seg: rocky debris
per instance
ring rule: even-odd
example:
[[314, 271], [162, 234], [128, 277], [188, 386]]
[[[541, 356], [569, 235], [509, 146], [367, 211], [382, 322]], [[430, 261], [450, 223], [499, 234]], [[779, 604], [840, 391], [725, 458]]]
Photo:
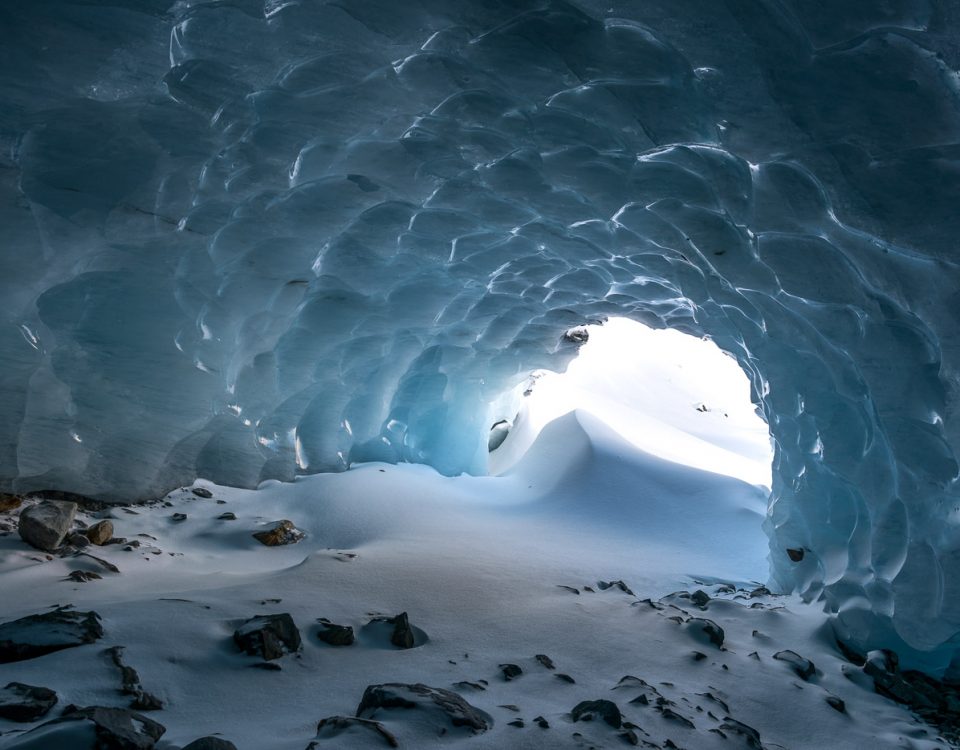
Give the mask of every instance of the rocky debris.
[[213, 497], [213, 493], [209, 490], [203, 487], [195, 487], [190, 490], [195, 496], [206, 499], [209, 499]]
[[719, 727], [721, 731], [737, 735], [742, 739], [749, 750], [763, 750], [763, 746], [758, 731], [751, 727], [727, 716]]
[[349, 626], [335, 624], [324, 618], [318, 620], [321, 626], [321, 630], [317, 632], [317, 637], [322, 641], [332, 646], [351, 646], [355, 641], [355, 636], [353, 628]]
[[719, 648], [723, 646], [725, 635], [724, 631], [718, 624], [711, 620], [704, 618], [689, 618], [685, 624], [685, 628], [690, 635], [700, 642], [705, 643], [709, 643]]
[[402, 612], [394, 617], [387, 620], [386, 622], [393, 625], [393, 631], [391, 635], [391, 643], [395, 646], [402, 649], [409, 649], [415, 647], [415, 639], [413, 630], [411, 627], [408, 616], [406, 612]]
[[702, 590], [698, 590], [690, 595], [690, 599], [693, 604], [701, 608], [706, 608], [712, 598], [707, 593]]
[[368, 686], [356, 711], [357, 718], [374, 718], [378, 712], [398, 709], [419, 711], [434, 715], [441, 729], [446, 729], [448, 724], [458, 728], [465, 728], [476, 734], [484, 732], [491, 728], [493, 721], [486, 713], [468, 703], [461, 696], [454, 692], [421, 684], [388, 683]]
[[10, 682], [0, 692], [0, 718], [17, 722], [33, 722], [48, 713], [58, 701], [57, 694], [52, 690], [42, 687], [32, 686], [17, 682]]
[[544, 654], [538, 654], [534, 657], [541, 665], [550, 670], [555, 670], [555, 665], [551, 658]]
[[232, 742], [213, 736], [206, 736], [193, 741], [181, 750], [238, 750], [236, 746]]
[[677, 723], [689, 729], [696, 729], [695, 724], [688, 718], [669, 707], [665, 699], [658, 700], [657, 710], [664, 719]]
[[615, 588], [631, 596], [635, 596], [634, 592], [621, 580], [616, 580], [607, 582], [603, 581], [598, 581], [597, 586], [603, 591], [613, 588]]
[[280, 658], [286, 651], [295, 652], [301, 647], [301, 636], [291, 616], [286, 613], [253, 617], [247, 620], [236, 630], [233, 637], [238, 647], [249, 655], [260, 656], [267, 661]]
[[35, 658], [55, 651], [92, 643], [103, 636], [99, 615], [91, 611], [83, 612], [59, 608], [47, 613], [32, 615], [12, 621], [0, 624], [0, 664]]
[[581, 593], [578, 588], [560, 584], [562, 585], [557, 585], [557, 587], [565, 590], [576, 595], [580, 595]]
[[616, 704], [608, 700], [601, 699], [590, 701], [582, 701], [572, 709], [571, 716], [574, 722], [581, 721], [592, 721], [599, 718], [615, 729], [620, 729], [622, 722], [622, 715]]
[[374, 733], [389, 747], [400, 747], [396, 737], [379, 722], [372, 720], [355, 717], [339, 716], [331, 716], [320, 721], [317, 728], [317, 740], [331, 739], [339, 736], [356, 728], [363, 730], [367, 734]]
[[7, 512], [19, 508], [22, 503], [22, 498], [17, 495], [6, 493], [0, 493], [0, 512]]
[[500, 664], [499, 667], [503, 676], [505, 681], [509, 682], [523, 674], [522, 668], [515, 664]]
[[563, 673], [558, 673], [553, 676], [562, 681], [566, 682], [570, 684], [575, 684], [576, 682], [573, 677], [567, 674]]
[[537, 724], [539, 728], [544, 729], [549, 729], [550, 727], [549, 722], [542, 716], [537, 716], [532, 720]]
[[519, 728], [524, 728], [525, 726], [523, 719], [519, 718], [508, 722], [508, 726]]
[[284, 519], [275, 523], [273, 527], [267, 530], [255, 532], [252, 536], [266, 546], [280, 546], [294, 544], [300, 541], [305, 537], [305, 533], [299, 529], [289, 520]]
[[217, 520], [228, 521], [237, 520], [237, 516], [232, 512], [224, 512], [217, 517]]
[[790, 665], [796, 675], [807, 682], [816, 672], [816, 668], [812, 661], [801, 656], [790, 650], [784, 650], [774, 654], [773, 659], [782, 661]]
[[120, 671], [122, 684], [121, 691], [124, 695], [133, 696], [131, 708], [148, 711], [163, 709], [163, 702], [157, 697], [143, 689], [138, 672], [124, 663], [122, 656], [124, 649], [122, 645], [109, 648], [105, 652]]
[[45, 723], [18, 738], [6, 749], [47, 747], [52, 748], [69, 748], [73, 750], [152, 750], [166, 730], [162, 725], [138, 713], [125, 709], [101, 707], [80, 708], [70, 705], [61, 717]]
[[21, 511], [19, 518], [18, 528], [21, 538], [29, 544], [41, 550], [54, 551], [60, 546], [72, 526], [77, 508], [77, 503], [45, 500]]
[[114, 531], [112, 521], [104, 519], [84, 530], [84, 534], [91, 543], [98, 546], [102, 546], [110, 542], [113, 537]]
[[102, 580], [102, 576], [96, 572], [84, 570], [74, 570], [63, 580], [69, 580], [75, 582], [82, 582], [80, 583], [89, 582], [95, 580]]

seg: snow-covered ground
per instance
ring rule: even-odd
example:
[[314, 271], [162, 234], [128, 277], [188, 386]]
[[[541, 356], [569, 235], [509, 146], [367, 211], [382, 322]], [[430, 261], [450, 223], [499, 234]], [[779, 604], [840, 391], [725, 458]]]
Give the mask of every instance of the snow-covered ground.
[[[100, 613], [105, 636], [96, 643], [0, 666], [3, 679], [51, 688], [61, 696], [52, 718], [66, 705], [129, 706], [130, 698], [120, 694], [120, 672], [104, 650], [123, 645], [125, 662], [139, 671], [143, 687], [166, 704], [151, 716], [168, 730], [156, 748], [178, 748], [203, 735], [218, 734], [245, 750], [303, 750], [317, 736], [317, 722], [332, 715], [353, 716], [368, 684], [419, 683], [456, 692], [492, 719], [492, 728], [478, 735], [417, 711], [379, 710], [374, 717], [408, 749], [461, 744], [473, 748], [677, 747], [689, 750], [760, 747], [745, 726], [757, 731], [764, 748], [934, 748], [945, 744], [907, 711], [873, 692], [871, 681], [842, 658], [819, 608], [757, 590], [766, 579], [767, 540], [759, 529], [767, 495], [763, 487], [658, 457], [587, 410], [576, 410], [550, 422], [502, 476], [447, 478], [424, 466], [366, 464], [342, 474], [318, 475], [248, 491], [199, 482], [211, 498], [180, 488], [151, 506], [115, 507], [79, 517], [87, 523], [111, 517], [116, 535], [141, 544], [94, 547], [92, 553], [120, 568], [115, 574], [89, 556], [48, 556], [24, 544], [15, 533], [0, 537], [0, 620], [5, 621], [64, 605]], [[277, 660], [280, 671], [249, 668], [262, 660], [239, 652], [231, 637], [238, 625], [252, 616], [289, 612], [304, 637], [300, 651]], [[735, 449], [736, 430], [722, 432], [714, 422], [740, 418], [703, 396], [704, 412], [678, 378], [671, 390], [690, 413], [674, 424], [681, 445], [703, 442], [707, 459]], [[367, 626], [371, 619], [406, 612], [419, 637], [414, 649], [396, 649], [382, 625]], [[618, 730], [601, 720], [573, 722], [571, 711], [580, 701], [613, 700], [626, 722]], [[27, 726], [0, 720], [0, 748], [75, 750], [42, 738], [28, 744]], [[298, 544], [267, 548], [250, 535], [286, 518], [307, 534]], [[362, 726], [318, 741], [317, 748], [385, 747], [385, 739]], [[333, 647], [318, 640], [318, 617], [355, 628], [359, 639], [351, 646]], [[815, 663], [816, 673], [803, 680], [789, 663], [772, 656], [788, 649]], [[103, 579], [80, 583], [64, 579], [74, 570], [97, 571]], [[723, 629], [722, 646], [711, 641], [703, 619]], [[517, 665], [523, 674], [505, 680], [503, 664]], [[536, 655], [547, 655], [556, 667], [550, 670]], [[737, 453], [747, 462], [756, 445]], [[688, 596], [701, 589], [710, 599]]]

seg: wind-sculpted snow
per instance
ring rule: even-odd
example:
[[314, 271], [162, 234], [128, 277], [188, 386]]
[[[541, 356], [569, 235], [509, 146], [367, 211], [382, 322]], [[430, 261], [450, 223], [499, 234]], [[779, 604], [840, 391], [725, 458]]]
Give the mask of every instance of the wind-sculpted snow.
[[535, 368], [562, 369], [577, 350], [563, 331], [614, 314], [711, 337], [746, 369], [776, 444], [773, 491], [767, 520], [774, 581], [826, 599], [859, 644], [894, 646], [934, 670], [949, 666], [960, 624], [960, 504], [956, 486], [959, 275], [953, 252], [960, 226], [957, 5], [946, 0], [822, 3], [813, 0], [588, 2], [189, 1], [51, 2], [0, 9], [0, 192], [2, 323], [0, 330], [0, 478], [7, 489], [62, 489], [114, 499], [147, 498], [197, 476], [240, 486], [373, 460], [424, 462], [447, 474], [484, 471], [488, 428], [515, 408], [509, 397]]

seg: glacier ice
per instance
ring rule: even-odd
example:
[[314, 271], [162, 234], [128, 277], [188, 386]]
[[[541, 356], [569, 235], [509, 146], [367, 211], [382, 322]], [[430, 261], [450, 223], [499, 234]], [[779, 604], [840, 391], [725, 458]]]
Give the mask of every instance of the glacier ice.
[[[21, 490], [57, 488], [114, 499], [148, 498], [197, 476], [240, 486], [372, 460], [424, 462], [447, 474], [485, 470], [489, 426], [511, 416], [507, 395], [536, 368], [562, 370], [578, 350], [563, 331], [614, 314], [711, 338], [745, 368], [776, 445], [767, 525], [774, 582], [824, 599], [855, 641], [892, 646], [929, 669], [950, 669], [960, 628], [960, 504], [957, 492], [958, 282], [960, 95], [957, 82], [959, 5], [951, 0], [821, 3], [814, 0], [579, 0], [414, 0], [406, 4], [377, 0], [51, 0], [0, 6], [0, 291], [0, 487]], [[804, 548], [803, 561], [792, 562], [785, 549]]]

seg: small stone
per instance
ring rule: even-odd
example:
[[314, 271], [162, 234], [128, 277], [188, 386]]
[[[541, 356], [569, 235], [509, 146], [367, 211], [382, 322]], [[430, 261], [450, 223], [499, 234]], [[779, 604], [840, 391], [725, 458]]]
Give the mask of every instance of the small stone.
[[73, 570], [66, 578], [75, 582], [88, 582], [94, 580], [102, 580], [102, 576], [96, 572], [83, 570]]
[[846, 713], [845, 702], [841, 699], [835, 696], [828, 696], [826, 699], [827, 704], [832, 708], [840, 713]]
[[317, 633], [317, 637], [322, 641], [332, 646], [351, 646], [355, 641], [355, 635], [352, 626], [347, 626], [334, 624], [328, 620], [322, 619], [318, 621], [323, 628]]
[[182, 522], [188, 519], [188, 515], [184, 513], [178, 512], [171, 515], [171, 520], [175, 522]]
[[727, 716], [719, 728], [724, 731], [737, 735], [742, 739], [749, 750], [763, 750], [763, 745], [758, 731], [752, 727]]
[[70, 545], [78, 549], [83, 549], [90, 546], [91, 542], [83, 533], [72, 533], [66, 538], [66, 542]]
[[550, 727], [549, 723], [545, 718], [541, 716], [536, 716], [533, 721], [537, 724], [539, 728], [544, 729], [549, 729]]
[[213, 493], [209, 490], [203, 487], [195, 487], [190, 490], [195, 496], [206, 499], [209, 499], [213, 497]]
[[716, 623], [711, 620], [704, 618], [690, 618], [685, 624], [686, 630], [699, 641], [709, 643], [721, 649], [724, 642], [725, 634], [722, 628]]
[[517, 664], [500, 664], [499, 667], [503, 675], [505, 681], [510, 681], [524, 674], [522, 670]]
[[31, 722], [40, 718], [49, 712], [59, 700], [55, 692], [46, 688], [32, 686], [17, 682], [10, 682], [0, 693], [0, 718], [17, 722]]
[[807, 682], [816, 672], [816, 668], [812, 661], [803, 657], [792, 651], [788, 650], [776, 652], [773, 656], [774, 659], [788, 663], [791, 667], [797, 676]]
[[609, 581], [611, 582], [599, 581], [598, 584], [599, 588], [604, 591], [613, 588], [615, 588], [631, 596], [635, 596], [634, 592], [621, 580]]
[[386, 621], [394, 626], [391, 636], [391, 643], [395, 646], [402, 649], [409, 649], [415, 646], [414, 632], [409, 622], [408, 616], [406, 612], [402, 612], [396, 616]]
[[518, 718], [508, 722], [508, 726], [519, 728], [524, 728], [525, 724], [523, 720]]
[[85, 530], [84, 534], [91, 543], [100, 546], [107, 544], [113, 538], [114, 530], [113, 525], [111, 521], [106, 519], [100, 521], [92, 526]]
[[575, 706], [571, 712], [572, 721], [592, 721], [599, 718], [615, 729], [619, 729], [622, 724], [622, 715], [616, 704], [611, 701], [602, 699], [591, 701], [583, 701]]
[[711, 597], [702, 590], [696, 590], [690, 597], [691, 601], [696, 605], [700, 607], [706, 607], [711, 600]]
[[562, 681], [566, 682], [570, 684], [575, 684], [575, 680], [570, 675], [563, 673], [558, 673], [553, 676]]
[[279, 546], [297, 543], [305, 537], [305, 533], [296, 528], [291, 521], [285, 519], [277, 522], [271, 529], [253, 533], [253, 537], [266, 546]]
[[268, 661], [280, 658], [286, 651], [295, 652], [302, 646], [300, 634], [291, 616], [285, 612], [281, 614], [258, 616], [245, 621], [234, 633], [234, 641], [240, 649], [251, 655], [259, 656]]
[[258, 662], [248, 665], [252, 668], [260, 669], [266, 671], [282, 671], [282, 665], [272, 662]]
[[18, 529], [21, 538], [29, 544], [41, 550], [52, 551], [58, 548], [69, 531], [73, 523], [77, 508], [77, 503], [45, 500], [37, 504], [24, 509], [19, 516]]
[[217, 520], [228, 521], [237, 520], [236, 515], [232, 512], [224, 512], [217, 517]]
[[238, 750], [235, 744], [223, 739], [211, 736], [207, 736], [193, 741], [181, 750]]
[[542, 654], [538, 654], [534, 657], [541, 665], [550, 670], [555, 669], [555, 665], [550, 657], [546, 655]]

